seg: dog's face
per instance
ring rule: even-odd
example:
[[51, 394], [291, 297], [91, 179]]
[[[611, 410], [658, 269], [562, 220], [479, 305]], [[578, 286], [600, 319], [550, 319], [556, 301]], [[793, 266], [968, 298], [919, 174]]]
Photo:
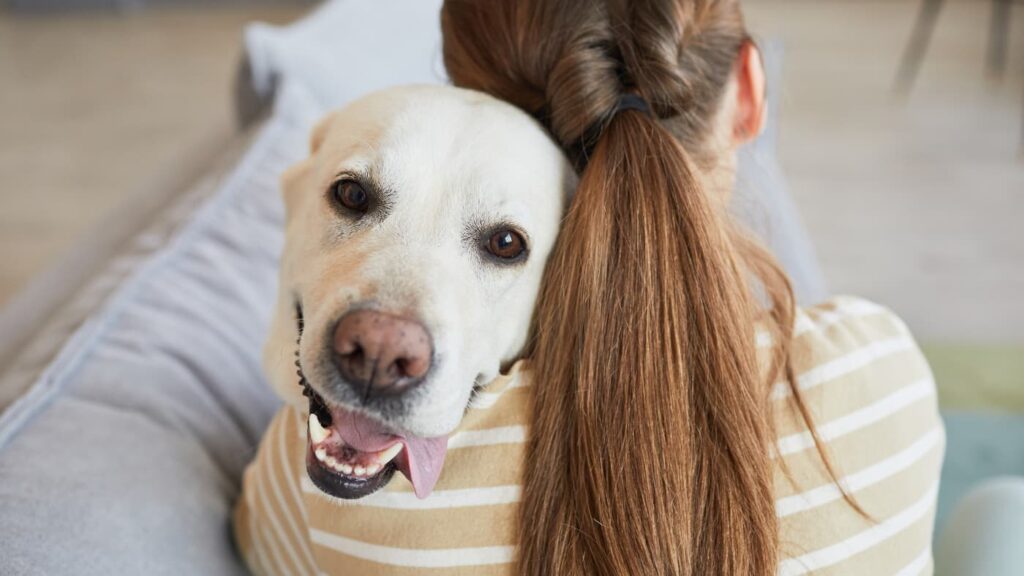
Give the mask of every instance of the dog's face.
[[[282, 256], [278, 304], [263, 359], [275, 388], [288, 401], [311, 412], [307, 467], [314, 482], [328, 493], [345, 498], [364, 496], [386, 483], [396, 468], [407, 474], [421, 496], [428, 494], [442, 463], [446, 436], [457, 427], [476, 387], [494, 378], [523, 349], [546, 258], [555, 240], [564, 206], [576, 179], [571, 168], [541, 127], [522, 111], [480, 93], [448, 87], [406, 87], [372, 94], [325, 118], [314, 131], [311, 156], [285, 173], [283, 184], [286, 208], [286, 245]], [[296, 374], [296, 355], [304, 383]]]

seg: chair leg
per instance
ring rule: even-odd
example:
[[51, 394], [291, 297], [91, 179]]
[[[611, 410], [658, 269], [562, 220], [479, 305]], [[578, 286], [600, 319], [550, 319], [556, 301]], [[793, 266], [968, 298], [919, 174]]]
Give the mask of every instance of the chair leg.
[[993, 0], [986, 60], [989, 74], [998, 79], [1003, 77], [1005, 73], [1009, 25], [1012, 0]]
[[896, 93], [902, 95], [908, 94], [912, 88], [919, 71], [944, 0], [923, 0], [912, 33], [911, 38], [903, 54], [896, 77], [895, 86]]

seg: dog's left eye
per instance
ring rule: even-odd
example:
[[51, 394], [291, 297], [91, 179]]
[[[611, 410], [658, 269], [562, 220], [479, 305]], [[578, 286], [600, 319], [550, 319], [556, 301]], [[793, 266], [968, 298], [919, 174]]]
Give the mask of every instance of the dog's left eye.
[[349, 179], [342, 179], [332, 184], [331, 191], [335, 201], [341, 206], [356, 213], [363, 214], [369, 209], [370, 199], [369, 195], [363, 187], [356, 181]]
[[489, 253], [502, 260], [516, 260], [526, 251], [526, 243], [522, 235], [513, 230], [507, 229], [495, 231], [490, 237], [487, 245], [487, 249]]

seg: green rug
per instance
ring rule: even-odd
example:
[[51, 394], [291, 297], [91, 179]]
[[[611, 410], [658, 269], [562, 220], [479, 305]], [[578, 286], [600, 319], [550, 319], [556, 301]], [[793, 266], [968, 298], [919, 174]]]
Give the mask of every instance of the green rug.
[[934, 373], [947, 435], [947, 443], [942, 475], [936, 521], [936, 540], [952, 508], [972, 487], [989, 478], [1004, 475], [1024, 475], [1024, 346], [996, 346], [934, 344], [922, 346]]
[[1003, 345], [998, 346], [937, 344], [922, 345], [934, 373], [942, 409], [947, 410], [993, 411], [1003, 413], [1024, 413], [1024, 346]]

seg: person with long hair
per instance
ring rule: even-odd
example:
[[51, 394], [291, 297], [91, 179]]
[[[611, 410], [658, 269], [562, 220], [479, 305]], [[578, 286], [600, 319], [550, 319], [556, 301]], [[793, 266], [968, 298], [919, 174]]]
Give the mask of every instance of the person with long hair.
[[[517, 534], [520, 574], [767, 574], [830, 566], [875, 567], [848, 573], [921, 573], [927, 564], [933, 493], [906, 537], [890, 521], [936, 485], [942, 452], [941, 432], [927, 365], [901, 329], [903, 349], [892, 358], [881, 351], [903, 324], [886, 312], [864, 323], [848, 316], [830, 330], [821, 310], [797, 314], [788, 281], [769, 254], [731, 223], [724, 209], [733, 178], [736, 146], [754, 136], [763, 122], [763, 71], [736, 0], [448, 0], [443, 8], [444, 58], [453, 83], [505, 99], [539, 118], [579, 168], [580, 181], [548, 268], [535, 319], [535, 337], [528, 352], [535, 388]], [[916, 469], [909, 454], [888, 466], [904, 468], [900, 496], [876, 494], [866, 478], [897, 471], [874, 469], [896, 446], [920, 438], [934, 439]], [[886, 394], [923, 396], [911, 421], [885, 421]], [[872, 373], [834, 375], [839, 381], [810, 392], [830, 366], [858, 362], [849, 355], [869, 350], [860, 361]], [[773, 441], [780, 433], [817, 453], [817, 475], [789, 443]], [[847, 509], [814, 518], [815, 498], [826, 493]], [[861, 423], [860, 435], [824, 442]], [[901, 553], [881, 550], [889, 530]], [[759, 364], [757, 333], [771, 341]], [[779, 509], [779, 502], [798, 503], [799, 514]], [[872, 307], [850, 299], [845, 308]], [[838, 471], [849, 466], [854, 474], [841, 479]], [[813, 326], [801, 333], [796, 317]], [[814, 422], [821, 411], [833, 422]], [[791, 436], [795, 418], [803, 430]], [[878, 420], [874, 432], [863, 420]]]
[[731, 220], [727, 209], [739, 145], [755, 137], [764, 123], [764, 75], [758, 50], [746, 29], [737, 0], [446, 0], [442, 9], [443, 57], [453, 84], [487, 93], [523, 109], [541, 123], [575, 166], [579, 179], [547, 266], [527, 348], [508, 374], [481, 390], [482, 401], [468, 410], [462, 427], [505, 434], [487, 446], [469, 443], [449, 453], [437, 493], [417, 505], [396, 499], [338, 504], [307, 541], [321, 572], [406, 574], [439, 569], [445, 574], [612, 575], [924, 574], [932, 571], [931, 540], [944, 437], [929, 367], [903, 322], [885, 308], [856, 298], [839, 297], [805, 310], [796, 306], [788, 279], [767, 250]]

